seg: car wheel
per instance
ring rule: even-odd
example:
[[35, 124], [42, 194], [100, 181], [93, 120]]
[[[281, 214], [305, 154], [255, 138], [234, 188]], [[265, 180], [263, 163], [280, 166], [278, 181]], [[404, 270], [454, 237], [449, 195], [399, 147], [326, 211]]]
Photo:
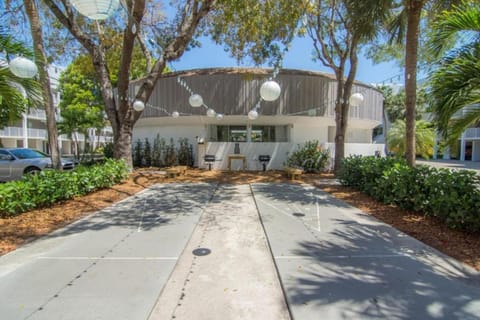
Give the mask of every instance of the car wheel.
[[35, 167], [29, 167], [24, 170], [24, 174], [36, 174], [40, 172], [41, 170], [39, 168]]

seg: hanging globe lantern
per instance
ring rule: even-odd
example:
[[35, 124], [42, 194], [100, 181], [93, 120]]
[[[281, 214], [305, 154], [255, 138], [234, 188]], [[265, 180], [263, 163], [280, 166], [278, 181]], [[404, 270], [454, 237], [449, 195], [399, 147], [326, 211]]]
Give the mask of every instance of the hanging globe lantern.
[[355, 106], [359, 106], [364, 100], [364, 96], [360, 93], [356, 93], [352, 94], [349, 100], [350, 104], [350, 105]]
[[133, 104], [133, 109], [138, 112], [140, 112], [144, 110], [145, 106], [144, 102], [140, 100], [135, 100]]
[[278, 83], [274, 81], [270, 80], [262, 84], [261, 88], [260, 89], [260, 94], [263, 100], [268, 101], [272, 101], [276, 100], [280, 96], [281, 90], [281, 89]]
[[36, 64], [32, 61], [26, 58], [22, 57], [17, 57], [10, 61], [9, 66], [10, 69], [13, 74], [18, 77], [23, 78], [32, 78], [37, 74], [38, 70]]
[[256, 120], [258, 117], [258, 112], [255, 110], [251, 110], [248, 114], [248, 118], [251, 120]]
[[203, 98], [198, 94], [194, 94], [189, 97], [189, 104], [193, 107], [199, 107], [203, 105]]
[[207, 116], [210, 117], [215, 117], [216, 113], [214, 109], [209, 108], [206, 113]]
[[172, 111], [172, 117], [174, 118], [178, 118], [180, 115], [178, 111], [174, 111], [173, 113]]
[[117, 10], [119, 6], [119, 0], [70, 0], [71, 3], [75, 8], [78, 12], [87, 17], [94, 20], [103, 20], [107, 18], [113, 14]]

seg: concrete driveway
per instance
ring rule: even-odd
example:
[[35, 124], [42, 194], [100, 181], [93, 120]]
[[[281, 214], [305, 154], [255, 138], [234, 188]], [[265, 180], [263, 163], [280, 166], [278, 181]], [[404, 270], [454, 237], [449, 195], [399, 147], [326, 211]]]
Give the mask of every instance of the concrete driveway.
[[167, 184], [154, 187], [0, 258], [0, 319], [24, 319], [196, 319], [262, 319], [480, 319], [480, 277], [479, 273], [330, 196], [314, 187], [289, 184], [258, 184], [237, 186], [201, 184]]

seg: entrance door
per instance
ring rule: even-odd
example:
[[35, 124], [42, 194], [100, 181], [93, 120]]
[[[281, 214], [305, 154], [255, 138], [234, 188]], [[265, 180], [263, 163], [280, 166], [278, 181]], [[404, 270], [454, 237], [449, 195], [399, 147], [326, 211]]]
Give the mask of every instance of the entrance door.
[[472, 160], [472, 156], [473, 146], [472, 141], [465, 141], [465, 159], [466, 161], [470, 161]]

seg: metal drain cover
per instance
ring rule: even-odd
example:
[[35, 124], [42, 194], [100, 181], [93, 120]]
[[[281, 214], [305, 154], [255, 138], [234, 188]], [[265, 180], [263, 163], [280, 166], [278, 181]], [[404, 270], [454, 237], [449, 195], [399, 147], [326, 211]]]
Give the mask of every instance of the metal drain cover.
[[294, 216], [299, 217], [303, 217], [306, 215], [304, 213], [296, 212], [291, 214]]
[[207, 248], [198, 248], [192, 251], [192, 253], [196, 256], [205, 256], [210, 254], [211, 252], [211, 250]]

